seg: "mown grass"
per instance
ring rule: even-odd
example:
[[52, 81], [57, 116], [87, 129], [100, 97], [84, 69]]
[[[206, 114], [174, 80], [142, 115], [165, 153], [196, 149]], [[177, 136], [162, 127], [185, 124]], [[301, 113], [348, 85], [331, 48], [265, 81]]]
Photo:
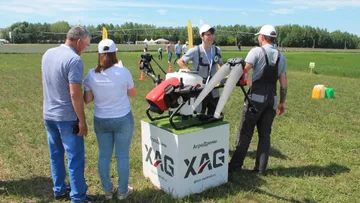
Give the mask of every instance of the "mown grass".
[[[0, 53], [44, 53], [47, 49], [61, 45], [59, 44], [6, 44], [4, 45], [0, 45]], [[145, 48], [143, 44], [117, 44], [117, 47], [119, 51], [141, 51]], [[151, 43], [148, 48], [149, 51], [157, 51], [159, 47], [163, 48], [164, 51], [165, 49], [165, 44], [156, 44], [152, 45]], [[87, 52], [96, 52], [97, 50], [97, 44], [90, 44], [90, 45], [86, 51]], [[222, 46], [224, 47], [220, 47], [224, 50], [230, 50], [235, 51], [233, 50], [238, 50], [236, 46]], [[244, 50], [248, 50], [252, 47], [245, 47], [241, 48]]]
[[[58, 46], [61, 44], [5, 44], [0, 46], [0, 53], [44, 53], [47, 49]], [[345, 53], [359, 53], [360, 49], [337, 49], [307, 48], [285, 47], [280, 49], [285, 52], [338, 52]], [[117, 44], [118, 51], [142, 51], [144, 48], [144, 44]], [[165, 51], [165, 44], [150, 44], [148, 48], [149, 51], [157, 51], [159, 47], [163, 48]], [[238, 51], [238, 46], [220, 46], [221, 50], [226, 51]], [[97, 44], [91, 44], [85, 52], [97, 52]], [[246, 51], [250, 50], [253, 46], [242, 46], [242, 51]]]
[[[142, 174], [141, 135], [140, 120], [146, 117], [145, 111], [148, 106], [143, 97], [153, 88], [151, 80], [138, 81], [140, 74], [136, 67], [140, 52], [120, 52], [119, 57], [130, 70], [133, 75], [138, 94], [131, 102], [135, 118], [135, 132], [131, 150], [131, 173], [130, 182], [137, 190], [128, 200], [128, 202], [358, 202], [360, 198], [360, 161], [358, 157], [360, 153], [360, 109], [357, 101], [360, 97], [359, 68], [359, 53], [297, 53], [287, 52], [289, 89], [285, 116], [276, 118], [273, 126], [271, 156], [269, 162], [269, 176], [261, 177], [250, 174], [234, 174], [229, 177], [230, 182], [199, 194], [191, 195], [181, 199], [176, 199], [154, 187]], [[0, 183], [0, 202], [52, 202], [51, 179], [46, 135], [43, 123], [42, 111], [41, 54], [0, 54]], [[97, 171], [97, 144], [93, 129], [93, 104], [86, 106], [86, 113], [88, 120], [89, 134], [86, 140], [86, 177], [89, 188], [88, 194], [101, 195], [102, 191]], [[225, 120], [230, 122], [230, 153], [234, 150], [236, 134], [243, 104], [243, 96], [240, 89], [235, 89], [224, 110]], [[335, 89], [335, 98], [315, 100], [310, 98], [314, 84], [324, 84]], [[249, 169], [253, 168], [257, 140], [256, 132], [244, 167]], [[87, 70], [96, 65], [97, 53], [84, 53], [83, 58]], [[245, 57], [247, 52], [223, 52], [224, 59], [237, 56]], [[310, 61], [316, 61], [316, 74], [310, 74], [308, 66]], [[114, 162], [111, 169], [114, 183], [117, 177]], [[164, 58], [160, 63], [167, 70], [167, 62]]]

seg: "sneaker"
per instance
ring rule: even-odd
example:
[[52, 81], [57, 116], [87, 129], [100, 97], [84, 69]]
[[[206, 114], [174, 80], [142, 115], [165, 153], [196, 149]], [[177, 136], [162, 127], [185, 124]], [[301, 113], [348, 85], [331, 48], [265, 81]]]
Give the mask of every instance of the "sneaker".
[[260, 176], [267, 176], [268, 175], [266, 171], [265, 170], [263, 171], [261, 170], [257, 172], [257, 175]]
[[68, 186], [66, 189], [64, 194], [59, 196], [54, 196], [54, 199], [57, 200], [61, 201], [62, 200], [70, 200], [70, 196], [71, 188]]
[[96, 199], [94, 197], [86, 196], [86, 198], [84, 202], [85, 203], [94, 203]]
[[132, 192], [133, 194], [134, 189], [132, 188], [134, 187], [128, 186], [128, 191], [125, 193], [120, 193], [118, 194], [118, 198], [119, 200], [123, 200], [127, 198]]
[[105, 195], [105, 199], [108, 200], [112, 199], [114, 194], [117, 192], [117, 188], [113, 187], [113, 189], [107, 192], [105, 192], [104, 197]]

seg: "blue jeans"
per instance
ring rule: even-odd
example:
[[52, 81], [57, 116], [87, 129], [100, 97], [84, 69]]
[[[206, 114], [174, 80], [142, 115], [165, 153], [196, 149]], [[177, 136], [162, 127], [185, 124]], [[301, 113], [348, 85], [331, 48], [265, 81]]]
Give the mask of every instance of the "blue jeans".
[[171, 63], [172, 53], [173, 52], [168, 52], [168, 62]]
[[50, 151], [50, 159], [51, 169], [52, 175], [54, 196], [59, 196], [64, 195], [67, 187], [65, 183], [66, 171], [64, 161], [64, 153], [66, 153], [68, 160], [68, 168], [70, 183], [71, 191], [70, 196], [73, 202], [82, 202], [85, 200], [86, 196], [87, 187], [84, 176], [85, 158], [84, 137], [82, 137], [72, 133], [72, 126], [78, 123], [77, 121], [55, 121], [45, 120], [45, 126], [47, 131], [49, 151]]
[[115, 145], [115, 155], [117, 164], [118, 182], [118, 193], [126, 193], [128, 190], [128, 185], [130, 172], [129, 153], [131, 142], [133, 136], [134, 128], [134, 120], [131, 110], [126, 116], [117, 118], [100, 118], [94, 117], [94, 128], [98, 142], [99, 151], [98, 164], [98, 169], [103, 189], [106, 192], [111, 191], [114, 187], [111, 181], [110, 174], [110, 168], [112, 157], [114, 145]]

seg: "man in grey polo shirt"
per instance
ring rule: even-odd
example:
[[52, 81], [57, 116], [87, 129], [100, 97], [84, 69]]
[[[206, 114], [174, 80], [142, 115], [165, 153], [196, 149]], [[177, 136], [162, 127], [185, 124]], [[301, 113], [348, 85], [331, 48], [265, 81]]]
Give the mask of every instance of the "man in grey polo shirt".
[[85, 27], [76, 26], [69, 30], [66, 37], [66, 42], [58, 47], [52, 48], [46, 51], [42, 58], [42, 76], [44, 100], [43, 106], [44, 120], [48, 138], [48, 142], [50, 154], [50, 160], [53, 183], [53, 190], [55, 199], [66, 199], [70, 190], [65, 183], [66, 171], [64, 161], [64, 153], [66, 153], [68, 160], [68, 170], [71, 190], [70, 195], [72, 202], [91, 202], [91, 198], [86, 196], [87, 187], [84, 176], [85, 159], [84, 138], [87, 134], [87, 126], [85, 118], [84, 107], [81, 87], [83, 75], [84, 66], [80, 56], [83, 51], [89, 46], [91, 37], [89, 32]]
[[[220, 48], [213, 45], [214, 41], [215, 28], [207, 24], [203, 24], [200, 29], [200, 36], [202, 40], [202, 44], [188, 50], [177, 63], [181, 69], [185, 69], [190, 70], [185, 64], [192, 60], [194, 70], [199, 72], [199, 74], [203, 79], [203, 83], [207, 84], [210, 79], [217, 71], [217, 66], [221, 67], [223, 63]], [[202, 102], [202, 113], [205, 113], [209, 116], [213, 116], [219, 99], [220, 94], [218, 89], [214, 89]]]
[[[285, 112], [285, 99], [287, 92], [286, 63], [285, 56], [278, 50], [274, 46], [277, 35], [274, 27], [270, 25], [264, 25], [257, 34], [260, 47], [257, 47], [250, 50], [245, 60], [246, 64], [244, 68], [248, 70], [253, 69], [252, 84], [249, 91], [249, 95], [258, 112], [254, 114], [249, 111], [247, 101], [244, 105], [242, 117], [237, 135], [237, 140], [236, 149], [229, 164], [229, 171], [234, 172], [237, 168], [241, 168], [251, 141], [255, 126], [257, 127], [258, 131], [259, 140], [256, 159], [255, 166], [253, 171], [262, 175], [266, 175], [266, 169], [268, 161], [270, 146], [270, 141], [271, 127], [277, 110], [279, 117]], [[277, 80], [280, 80], [280, 103], [277, 102]]]

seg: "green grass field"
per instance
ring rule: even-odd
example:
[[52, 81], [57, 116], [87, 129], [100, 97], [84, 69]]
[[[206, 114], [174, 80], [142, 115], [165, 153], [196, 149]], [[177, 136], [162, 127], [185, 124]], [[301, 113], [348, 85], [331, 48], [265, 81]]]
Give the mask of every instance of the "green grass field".
[[[359, 53], [299, 52], [286, 52], [289, 84], [288, 97], [286, 104], [286, 115], [274, 119], [271, 154], [269, 162], [269, 176], [261, 177], [250, 174], [235, 174], [230, 176], [231, 182], [195, 195], [191, 195], [182, 199], [175, 199], [152, 185], [150, 181], [144, 178], [142, 172], [141, 137], [140, 120], [146, 117], [145, 111], [148, 106], [144, 97], [153, 87], [151, 80], [139, 81], [140, 72], [136, 68], [141, 52], [120, 52], [118, 56], [131, 71], [138, 91], [137, 95], [131, 102], [135, 119], [135, 132], [131, 150], [131, 171], [130, 184], [136, 188], [136, 192], [128, 198], [128, 202], [291, 202], [360, 202], [360, 141], [359, 137], [360, 127], [360, 111], [358, 99], [360, 98], [360, 74]], [[41, 54], [0, 54], [0, 184], [0, 202], [52, 202], [52, 185], [46, 136], [42, 115]], [[89, 134], [86, 140], [86, 177], [89, 187], [88, 194], [101, 196], [99, 202], [103, 202], [100, 181], [97, 171], [97, 144], [93, 129], [93, 104], [85, 106], [89, 130]], [[230, 153], [235, 149], [235, 139], [243, 104], [243, 96], [240, 89], [235, 89], [224, 110], [225, 118], [230, 124]], [[322, 84], [335, 89], [335, 99], [311, 99], [311, 92], [314, 84]], [[251, 169], [254, 165], [257, 138], [256, 131], [248, 155], [245, 161], [245, 168]], [[97, 53], [84, 53], [83, 58], [87, 70], [97, 65]], [[232, 57], [245, 57], [247, 52], [223, 52], [224, 59]], [[311, 74], [308, 66], [310, 61], [316, 62], [315, 73]], [[114, 181], [117, 179], [114, 162], [111, 169]], [[166, 58], [159, 63], [167, 70]]]
[[[0, 46], [0, 53], [43, 53], [49, 48], [59, 46], [59, 44], [5, 44]], [[355, 53], [359, 53], [360, 49], [328, 49], [314, 48], [316, 49], [308, 48], [291, 48], [285, 47], [287, 48], [282, 48], [281, 47], [282, 51], [301, 52], [331, 52]], [[117, 47], [120, 51], [142, 51], [145, 45], [141, 44], [118, 44]], [[149, 45], [148, 50], [151, 51], [157, 51], [158, 48], [161, 47], [165, 50], [165, 44], [156, 44], [154, 45]], [[237, 46], [221, 46], [221, 50], [226, 51], [238, 51]], [[86, 52], [97, 52], [97, 44], [90, 44], [90, 45]], [[242, 46], [242, 51], [248, 51], [253, 47], [247, 46]]]

